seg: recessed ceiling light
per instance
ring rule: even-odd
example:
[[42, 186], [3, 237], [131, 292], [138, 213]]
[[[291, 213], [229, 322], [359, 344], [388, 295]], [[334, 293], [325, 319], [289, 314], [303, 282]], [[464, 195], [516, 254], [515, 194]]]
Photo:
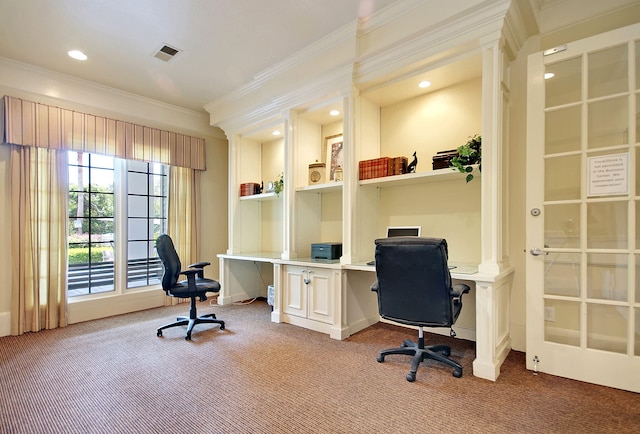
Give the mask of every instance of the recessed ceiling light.
[[552, 78], [556, 75], [555, 74], [551, 72], [548, 72], [544, 74], [544, 78], [545, 80], [548, 79]]
[[280, 131], [276, 130], [275, 129], [272, 133], [272, 135], [277, 136], [281, 134]]
[[430, 81], [425, 80], [423, 81], [422, 81], [417, 85], [421, 88], [426, 88], [432, 85]]
[[336, 110], [332, 110], [328, 113], [332, 116], [338, 116], [340, 113], [340, 111]]
[[70, 50], [72, 51], [68, 51], [68, 55], [73, 58], [77, 60], [87, 60], [88, 57], [81, 51], [79, 50]]

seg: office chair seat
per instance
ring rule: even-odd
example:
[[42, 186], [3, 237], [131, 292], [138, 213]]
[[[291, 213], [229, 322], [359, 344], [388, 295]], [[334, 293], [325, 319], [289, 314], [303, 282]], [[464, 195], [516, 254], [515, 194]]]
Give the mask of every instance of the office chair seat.
[[375, 260], [377, 281], [371, 286], [371, 290], [377, 293], [380, 317], [402, 324], [418, 326], [418, 343], [405, 339], [400, 347], [382, 350], [377, 357], [378, 362], [382, 363], [389, 354], [413, 355], [410, 371], [406, 376], [407, 381], [415, 382], [417, 369], [423, 360], [432, 359], [446, 364], [454, 368], [451, 375], [461, 378], [463, 369], [459, 363], [449, 358], [452, 349], [445, 345], [424, 346], [423, 327], [449, 327], [452, 338], [455, 334], [452, 328], [462, 309], [462, 295], [469, 292], [469, 286], [461, 284], [452, 286], [447, 260], [448, 254], [446, 240], [440, 239], [413, 237], [396, 237], [376, 240]]

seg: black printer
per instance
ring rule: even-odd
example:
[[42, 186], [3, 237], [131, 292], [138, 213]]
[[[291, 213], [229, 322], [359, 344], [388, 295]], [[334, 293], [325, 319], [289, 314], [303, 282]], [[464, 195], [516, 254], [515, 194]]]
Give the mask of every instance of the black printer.
[[323, 243], [311, 243], [311, 259], [325, 259], [330, 260], [339, 259], [342, 254], [342, 243], [336, 242], [327, 242]]

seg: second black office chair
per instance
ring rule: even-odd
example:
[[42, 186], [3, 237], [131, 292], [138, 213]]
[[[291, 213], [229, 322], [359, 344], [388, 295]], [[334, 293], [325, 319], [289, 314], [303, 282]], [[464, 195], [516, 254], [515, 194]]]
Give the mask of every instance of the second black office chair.
[[[377, 362], [383, 362], [386, 356], [392, 354], [401, 354], [413, 356], [410, 372], [405, 376], [408, 382], [415, 382], [418, 367], [423, 360], [430, 359], [445, 363], [453, 368], [453, 377], [462, 377], [462, 366], [450, 358], [451, 348], [445, 345], [424, 346], [423, 327], [452, 327], [460, 313], [462, 305], [462, 295], [469, 292], [469, 286], [461, 284], [452, 286], [447, 260], [447, 242], [443, 239], [412, 237], [396, 237], [375, 240], [375, 254], [376, 274], [377, 280], [370, 289], [377, 292], [380, 317], [402, 324], [418, 326], [418, 343], [406, 339], [401, 347], [382, 350], [377, 357]], [[451, 337], [456, 335], [451, 328]]]
[[[164, 268], [162, 280], [162, 286], [167, 295], [180, 298], [189, 298], [191, 303], [189, 317], [179, 316], [176, 321], [165, 325], [157, 329], [157, 336], [162, 337], [162, 330], [173, 327], [187, 325], [187, 333], [185, 339], [190, 341], [193, 328], [196, 324], [205, 323], [220, 324], [220, 331], [225, 329], [224, 321], [216, 319], [216, 315], [212, 313], [198, 316], [196, 309], [196, 299], [203, 301], [207, 300], [206, 293], [212, 292], [216, 293], [220, 291], [220, 284], [215, 280], [204, 278], [203, 267], [211, 264], [207, 262], [200, 262], [189, 265], [187, 270], [181, 270], [181, 263], [171, 238], [165, 234], [161, 234], [156, 241], [156, 248]], [[181, 274], [186, 276], [188, 280], [177, 281]]]

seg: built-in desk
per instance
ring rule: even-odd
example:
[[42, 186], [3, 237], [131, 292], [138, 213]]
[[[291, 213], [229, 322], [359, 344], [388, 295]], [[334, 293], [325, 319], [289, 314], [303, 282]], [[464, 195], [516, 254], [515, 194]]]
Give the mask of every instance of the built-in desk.
[[[275, 287], [275, 299], [271, 319], [275, 322], [286, 322], [328, 334], [335, 339], [344, 339], [353, 334], [380, 321], [375, 293], [370, 291], [370, 286], [375, 280], [375, 267], [365, 263], [341, 264], [337, 261], [326, 261], [307, 259], [284, 260], [278, 253], [219, 254], [222, 286], [218, 301], [222, 305], [258, 296], [263, 296], [261, 286], [273, 283]], [[497, 380], [501, 365], [511, 348], [509, 332], [509, 305], [512, 268], [496, 275], [483, 273], [474, 265], [451, 262], [451, 275], [453, 280], [470, 285], [476, 297], [465, 303], [456, 327], [458, 337], [476, 341], [476, 358], [473, 363], [473, 375], [486, 379]], [[463, 315], [471, 317], [475, 306], [475, 330], [457, 327]], [[435, 333], [444, 334], [442, 329], [431, 329]]]

